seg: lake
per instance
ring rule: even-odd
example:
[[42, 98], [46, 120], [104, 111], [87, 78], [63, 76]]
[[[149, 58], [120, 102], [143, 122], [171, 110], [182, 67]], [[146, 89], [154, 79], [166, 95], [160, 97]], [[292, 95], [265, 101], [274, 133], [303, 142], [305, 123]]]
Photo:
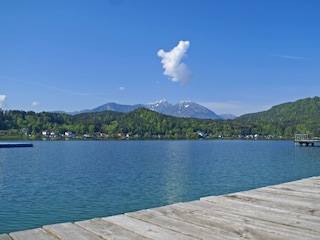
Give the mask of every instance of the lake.
[[291, 141], [219, 140], [198, 140], [110, 141], [70, 141], [33, 141], [34, 148], [0, 148], [0, 233], [5, 233], [39, 227], [43, 225], [102, 217], [175, 203], [196, 200], [203, 196], [217, 195], [246, 190], [320, 175], [320, 147], [298, 147]]

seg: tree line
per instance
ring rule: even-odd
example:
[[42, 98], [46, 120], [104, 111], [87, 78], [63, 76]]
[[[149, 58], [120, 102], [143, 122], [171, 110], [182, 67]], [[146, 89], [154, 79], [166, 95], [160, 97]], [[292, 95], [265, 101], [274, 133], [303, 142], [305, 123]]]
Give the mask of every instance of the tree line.
[[59, 136], [63, 134], [67, 131], [72, 132], [78, 137], [87, 136], [97, 137], [120, 138], [127, 137], [141, 139], [161, 138], [168, 139], [195, 139], [200, 137], [215, 138], [250, 138], [259, 136], [259, 138], [277, 138], [292, 139], [296, 133], [305, 133], [314, 136], [320, 136], [318, 121], [306, 121], [302, 122], [290, 121], [273, 121], [243, 120], [239, 119], [229, 120], [218, 120], [187, 118], [180, 118], [164, 115], [147, 109], [141, 108], [128, 113], [124, 113], [109, 111], [71, 115], [59, 113], [46, 112], [36, 113], [32, 111], [4, 110], [0, 110], [0, 137], [24, 137], [41, 138], [43, 129], [55, 133]]

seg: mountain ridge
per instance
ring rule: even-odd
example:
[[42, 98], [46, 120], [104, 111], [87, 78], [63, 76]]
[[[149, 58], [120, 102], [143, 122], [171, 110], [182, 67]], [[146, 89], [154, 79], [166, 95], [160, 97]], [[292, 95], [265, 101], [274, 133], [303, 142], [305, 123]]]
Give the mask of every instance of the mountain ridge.
[[[68, 113], [61, 111], [57, 111], [55, 112], [73, 115], [82, 113], [108, 111], [124, 112], [129, 112], [139, 108], [145, 108], [160, 113], [171, 116], [182, 117], [192, 117], [202, 119], [213, 119], [234, 120], [255, 121], [272, 122], [293, 121], [295, 122], [300, 121], [307, 121], [320, 119], [320, 97], [316, 96], [297, 100], [292, 102], [287, 102], [272, 106], [269, 110], [253, 113], [244, 114], [238, 117], [232, 114], [224, 114], [218, 115], [205, 107], [190, 101], [181, 101], [175, 104], [169, 103], [165, 98], [158, 101], [142, 104], [127, 105], [114, 103], [108, 103], [92, 109], [88, 109], [80, 111]], [[193, 105], [193, 111], [190, 112], [190, 105]], [[198, 110], [202, 108], [202, 111]]]
[[161, 99], [161, 100], [144, 104], [136, 104], [132, 105], [118, 104], [113, 102], [107, 103], [92, 109], [87, 109], [79, 111], [69, 113], [67, 114], [73, 115], [90, 112], [114, 111], [119, 112], [124, 112], [122, 113], [130, 112], [139, 108], [144, 108], [160, 113], [171, 116], [186, 118], [213, 119], [233, 119], [237, 116], [231, 114], [219, 115], [207, 108], [201, 105], [191, 101], [185, 100], [179, 102], [175, 104], [171, 104], [165, 99]]

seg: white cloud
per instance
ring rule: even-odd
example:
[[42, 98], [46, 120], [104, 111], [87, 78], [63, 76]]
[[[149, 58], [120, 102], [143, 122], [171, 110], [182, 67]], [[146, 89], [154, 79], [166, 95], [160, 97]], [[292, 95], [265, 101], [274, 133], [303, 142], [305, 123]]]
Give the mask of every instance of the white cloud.
[[6, 95], [0, 95], [0, 108], [2, 108], [5, 104]]
[[34, 101], [33, 103], [32, 101], [32, 106], [35, 107], [40, 105], [40, 102]]
[[165, 68], [164, 75], [165, 75], [169, 76], [173, 82], [180, 82], [184, 85], [189, 83], [192, 79], [192, 74], [187, 65], [186, 64], [181, 62], [182, 58], [186, 56], [186, 53], [190, 45], [190, 41], [179, 41], [178, 45], [168, 52], [166, 52], [162, 49], [158, 51], [157, 55], [162, 58], [161, 62], [163, 65], [164, 70]]
[[121, 86], [119, 88], [120, 92], [121, 91], [125, 90], [125, 87]]

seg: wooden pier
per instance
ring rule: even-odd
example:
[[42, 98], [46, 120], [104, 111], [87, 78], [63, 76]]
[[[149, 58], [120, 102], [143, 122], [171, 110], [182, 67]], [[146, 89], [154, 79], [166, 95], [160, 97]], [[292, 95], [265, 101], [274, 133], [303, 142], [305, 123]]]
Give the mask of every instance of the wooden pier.
[[0, 240], [29, 240], [86, 239], [90, 240], [101, 239], [184, 239], [291, 239], [320, 239], [320, 176], [272, 186], [265, 187], [253, 190], [217, 196], [204, 197], [196, 201], [181, 203], [119, 215], [70, 223], [63, 223], [44, 226], [40, 228], [0, 235]]
[[10, 148], [25, 147], [33, 147], [33, 144], [29, 143], [1, 143], [0, 141], [0, 148]]
[[312, 145], [313, 147], [316, 142], [320, 142], [320, 139], [318, 138], [313, 138], [312, 140], [308, 134], [296, 134], [295, 137], [294, 143], [295, 141], [295, 143], [300, 145], [301, 146], [309, 146], [310, 143], [311, 147]]

